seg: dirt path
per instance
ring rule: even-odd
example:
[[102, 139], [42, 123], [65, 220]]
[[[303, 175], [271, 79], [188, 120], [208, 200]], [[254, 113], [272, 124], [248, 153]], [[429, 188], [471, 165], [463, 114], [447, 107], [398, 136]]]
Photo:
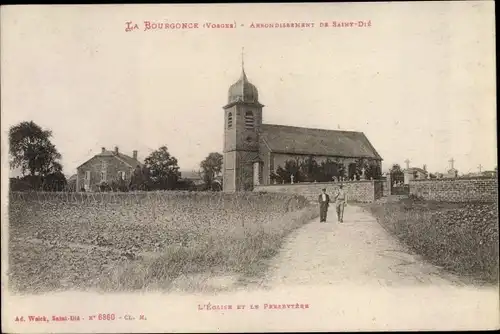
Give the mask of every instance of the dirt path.
[[384, 230], [372, 215], [361, 208], [356, 206], [346, 206], [343, 224], [337, 224], [334, 209], [330, 208], [327, 223], [312, 222], [292, 234], [282, 249], [281, 253], [271, 262], [271, 270], [262, 285], [269, 288], [287, 285], [309, 285], [313, 286], [346, 283], [365, 285], [389, 286], [450, 285], [463, 285], [459, 279], [427, 263], [417, 256], [413, 255]]
[[412, 254], [383, 228], [370, 213], [357, 206], [347, 206], [343, 224], [337, 224], [334, 211], [330, 209], [327, 223], [312, 222], [294, 232], [282, 248], [281, 253], [271, 261], [269, 273], [252, 292], [252, 300], [261, 295], [263, 300], [280, 303], [295, 300], [310, 302], [314, 311], [306, 316], [288, 317], [284, 316], [269, 322], [277, 330], [324, 330], [333, 331], [364, 330], [438, 330], [493, 329], [499, 326], [499, 311], [498, 288], [470, 286], [454, 276], [426, 262], [417, 255]]

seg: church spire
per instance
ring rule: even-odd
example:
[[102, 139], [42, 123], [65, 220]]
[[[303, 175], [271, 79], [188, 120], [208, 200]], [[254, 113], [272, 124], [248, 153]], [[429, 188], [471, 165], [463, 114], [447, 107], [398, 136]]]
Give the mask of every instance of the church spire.
[[239, 80], [230, 87], [229, 92], [229, 97], [228, 99], [229, 103], [237, 101], [249, 102], [254, 103], [258, 103], [258, 92], [256, 87], [250, 83], [246, 75], [244, 65], [244, 46], [241, 49], [241, 74]]
[[244, 47], [242, 47], [241, 56], [241, 61], [242, 73], [242, 77], [246, 78], [246, 75], [244, 67]]
[[244, 47], [242, 47], [241, 59], [242, 63], [242, 69], [244, 72]]

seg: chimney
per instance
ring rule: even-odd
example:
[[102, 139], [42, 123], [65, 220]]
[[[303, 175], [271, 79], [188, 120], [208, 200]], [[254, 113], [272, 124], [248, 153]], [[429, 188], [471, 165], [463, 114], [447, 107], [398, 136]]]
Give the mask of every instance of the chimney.
[[105, 151], [105, 147], [102, 147], [101, 149], [101, 153], [104, 153]]
[[133, 153], [133, 157], [136, 161], [137, 159], [138, 151], [136, 150], [134, 150]]
[[427, 167], [424, 163], [423, 168], [424, 169], [422, 170], [427, 171]]
[[115, 151], [114, 149], [115, 154], [118, 154], [118, 146], [115, 146]]

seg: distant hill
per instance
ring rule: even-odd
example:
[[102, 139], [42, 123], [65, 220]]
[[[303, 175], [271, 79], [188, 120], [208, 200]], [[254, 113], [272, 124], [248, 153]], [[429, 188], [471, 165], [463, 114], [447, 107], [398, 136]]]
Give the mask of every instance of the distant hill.
[[181, 178], [186, 179], [193, 180], [201, 180], [201, 178], [198, 172], [197, 171], [193, 171], [183, 170], [185, 171], [180, 171], [181, 175]]

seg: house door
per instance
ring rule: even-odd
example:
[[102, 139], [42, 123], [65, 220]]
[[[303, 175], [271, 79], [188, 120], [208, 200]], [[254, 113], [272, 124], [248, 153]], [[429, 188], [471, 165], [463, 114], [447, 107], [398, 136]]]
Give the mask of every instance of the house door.
[[255, 185], [259, 185], [260, 183], [260, 164], [259, 162], [255, 162], [253, 165], [253, 184]]
[[84, 186], [85, 191], [89, 191], [90, 189], [90, 171], [86, 171], [85, 173]]

